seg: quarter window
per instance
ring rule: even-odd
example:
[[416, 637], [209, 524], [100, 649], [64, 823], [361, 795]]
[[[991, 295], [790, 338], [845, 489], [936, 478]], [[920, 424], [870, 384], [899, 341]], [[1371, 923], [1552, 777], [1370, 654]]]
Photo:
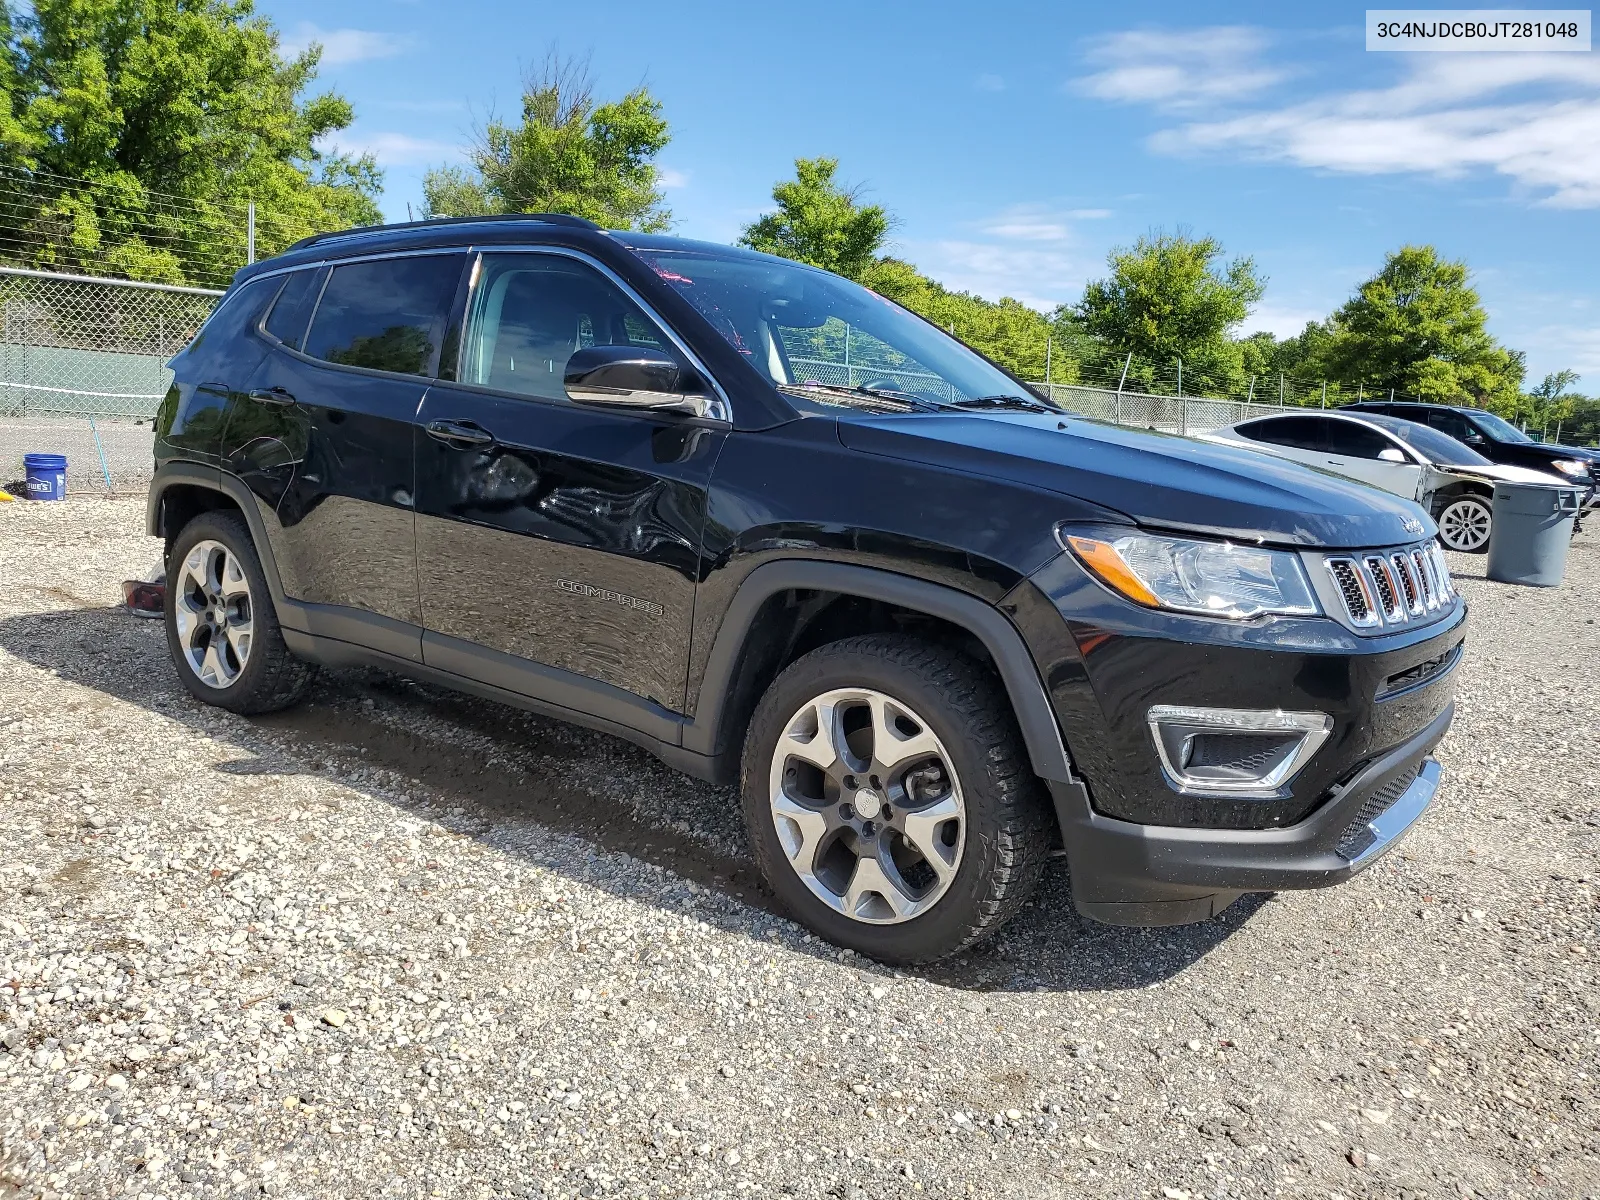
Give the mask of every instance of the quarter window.
[[335, 363], [411, 375], [426, 375], [432, 370], [449, 308], [454, 298], [463, 262], [460, 254], [401, 257], [360, 262], [334, 267], [317, 305], [305, 346], [306, 354]]
[[290, 348], [300, 350], [315, 298], [313, 284], [319, 274], [316, 268], [292, 272], [283, 284], [264, 324], [265, 332]]
[[468, 316], [460, 381], [543, 399], [566, 400], [563, 382], [567, 360], [577, 349], [598, 345], [646, 347], [673, 354], [667, 338], [622, 290], [588, 265], [561, 256], [525, 253], [485, 255]]

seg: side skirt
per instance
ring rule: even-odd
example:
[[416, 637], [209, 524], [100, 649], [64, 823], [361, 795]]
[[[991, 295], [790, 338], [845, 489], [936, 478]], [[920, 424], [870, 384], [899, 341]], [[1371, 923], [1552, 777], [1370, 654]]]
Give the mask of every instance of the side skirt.
[[712, 783], [730, 783], [737, 765], [725, 756], [706, 755], [685, 748], [621, 722], [578, 710], [556, 701], [502, 687], [421, 663], [417, 660], [334, 638], [314, 635], [284, 626], [280, 630], [290, 651], [301, 658], [327, 666], [362, 666], [386, 670], [423, 682], [516, 707], [621, 738], [643, 748], [674, 769]]

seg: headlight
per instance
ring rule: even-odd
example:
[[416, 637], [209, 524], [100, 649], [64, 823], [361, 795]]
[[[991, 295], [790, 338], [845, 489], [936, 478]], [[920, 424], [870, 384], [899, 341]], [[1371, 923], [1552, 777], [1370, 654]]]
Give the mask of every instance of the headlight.
[[1106, 540], [1062, 529], [1057, 536], [1097, 578], [1123, 596], [1144, 606], [1235, 619], [1245, 619], [1268, 613], [1294, 615], [1320, 612], [1299, 559], [1291, 553], [1231, 543], [1176, 538], [1139, 533]]
[[1571, 477], [1580, 477], [1589, 474], [1588, 467], [1584, 463], [1574, 460], [1557, 460], [1552, 463], [1554, 469], [1564, 475]]

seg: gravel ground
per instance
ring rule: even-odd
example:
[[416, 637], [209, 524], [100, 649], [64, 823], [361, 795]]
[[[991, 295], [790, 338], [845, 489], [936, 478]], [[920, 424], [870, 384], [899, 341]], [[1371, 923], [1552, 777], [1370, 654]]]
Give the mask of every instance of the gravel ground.
[[1475, 614], [1440, 801], [1400, 849], [1347, 887], [1244, 901], [1211, 923], [1154, 933], [1093, 926], [1074, 916], [1059, 866], [1029, 909], [989, 944], [938, 969], [899, 973], [836, 952], [780, 917], [748, 871], [733, 794], [678, 777], [625, 743], [370, 672], [326, 673], [306, 708], [252, 721], [198, 707], [175, 682], [159, 624], [117, 612], [117, 584], [154, 563], [140, 501], [77, 499], [61, 505], [0, 505], [0, 1195], [106, 1197], [675, 1195], [1233, 1197], [1573, 1197], [1599, 1194], [1595, 894], [1600, 808], [1591, 762], [1600, 721], [1600, 537], [1580, 536], [1562, 589], [1522, 590], [1482, 581], [1482, 558], [1454, 561]]

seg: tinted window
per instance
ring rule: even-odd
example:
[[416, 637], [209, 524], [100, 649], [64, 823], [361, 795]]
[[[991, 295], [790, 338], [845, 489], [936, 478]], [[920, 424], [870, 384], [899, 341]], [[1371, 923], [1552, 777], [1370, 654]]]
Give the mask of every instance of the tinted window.
[[1325, 449], [1330, 453], [1348, 457], [1377, 460], [1385, 449], [1399, 450], [1390, 439], [1378, 431], [1349, 420], [1330, 419], [1327, 423], [1327, 429]]
[[470, 309], [460, 376], [462, 381], [547, 399], [566, 399], [563, 382], [567, 359], [580, 347], [609, 345], [649, 347], [671, 353], [670, 344], [638, 306], [607, 278], [581, 262], [557, 256], [534, 254], [485, 255]]
[[1481, 436], [1464, 417], [1452, 411], [1441, 409], [1432, 409], [1427, 412], [1427, 421], [1428, 425], [1460, 441], [1468, 441], [1481, 440]]
[[1256, 441], [1306, 450], [1323, 450], [1324, 428], [1325, 422], [1321, 417], [1299, 416], [1263, 418], [1237, 426], [1237, 433]]
[[292, 272], [283, 283], [268, 315], [264, 327], [267, 333], [293, 349], [300, 349], [315, 299], [314, 283], [320, 275], [316, 268]]
[[1398, 437], [1435, 464], [1462, 465], [1489, 465], [1489, 460], [1457, 440], [1436, 429], [1412, 420], [1405, 420], [1379, 415], [1368, 415], [1370, 419]]
[[416, 375], [429, 373], [463, 264], [461, 255], [431, 255], [377, 260], [334, 267], [318, 303], [305, 346], [307, 354], [339, 364]]
[[259, 318], [262, 309], [273, 294], [278, 281], [274, 279], [254, 279], [229, 292], [206, 320], [188, 349], [196, 353], [203, 347], [213, 349], [224, 347], [246, 333]]

